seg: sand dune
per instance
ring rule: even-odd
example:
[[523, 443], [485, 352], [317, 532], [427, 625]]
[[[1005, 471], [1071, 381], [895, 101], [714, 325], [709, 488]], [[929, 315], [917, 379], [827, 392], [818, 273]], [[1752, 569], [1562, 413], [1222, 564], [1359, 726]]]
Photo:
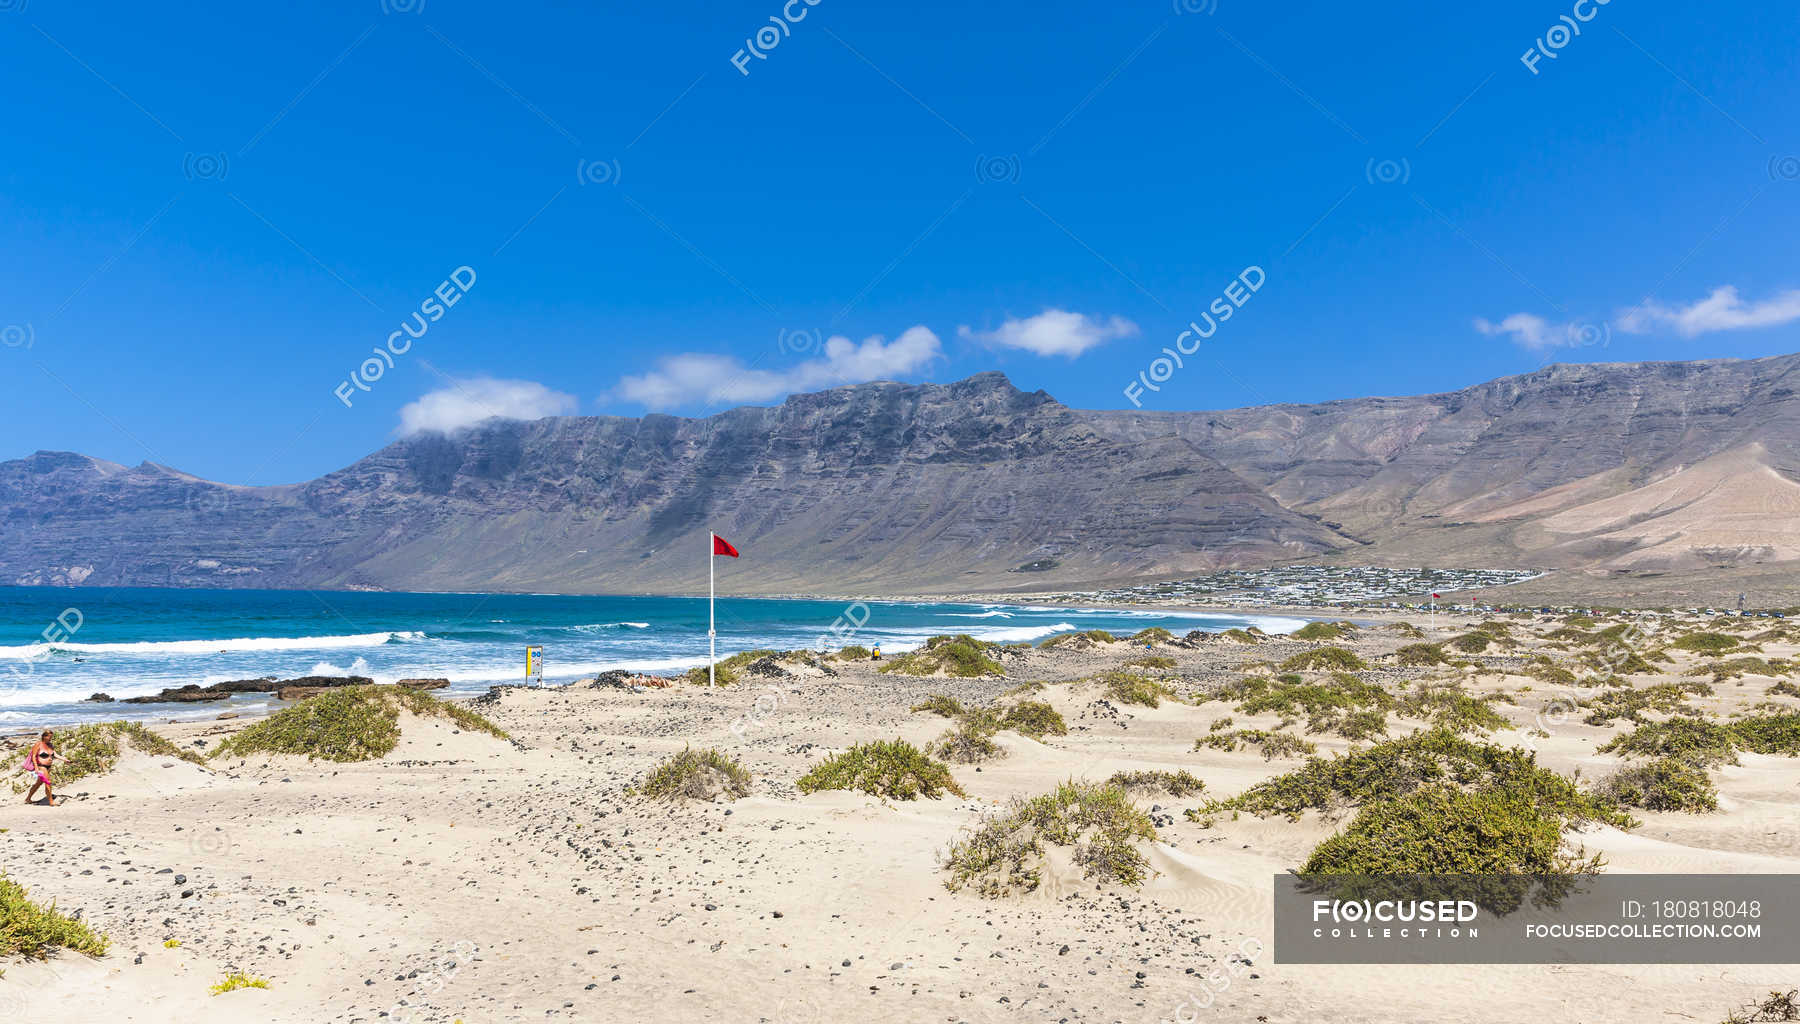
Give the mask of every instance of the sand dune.
[[[1007, 680], [909, 680], [846, 664], [835, 677], [797, 676], [774, 683], [783, 700], [737, 736], [730, 723], [754, 711], [761, 689], [508, 689], [480, 707], [524, 748], [433, 719], [403, 718], [401, 745], [383, 760], [343, 766], [290, 757], [221, 759], [207, 768], [129, 753], [111, 775], [71, 786], [62, 809], [0, 805], [14, 878], [114, 937], [111, 956], [8, 965], [0, 989], [34, 1019], [119, 1021], [537, 1021], [968, 1022], [1339, 1021], [1348, 1022], [1718, 1020], [1729, 1007], [1800, 976], [1798, 967], [1379, 967], [1282, 965], [1271, 960], [1271, 883], [1345, 822], [1345, 814], [1191, 823], [1179, 813], [1199, 801], [1145, 792], [1138, 801], [1159, 823], [1146, 852], [1154, 874], [1139, 890], [1091, 881], [1063, 848], [1050, 848], [1038, 892], [998, 901], [945, 889], [939, 854], [982, 815], [1071, 778], [1101, 780], [1120, 770], [1189, 769], [1224, 797], [1302, 763], [1192, 747], [1226, 714], [1241, 728], [1276, 726], [1274, 715], [1243, 715], [1225, 704], [1120, 705], [1087, 678], [1135, 652], [1118, 643], [1079, 652], [1042, 650], [1011, 660]], [[827, 752], [877, 738], [929, 742], [949, 723], [906, 709], [931, 691], [984, 701], [1025, 679], [1040, 679], [1071, 732], [1038, 740], [1001, 732], [1005, 758], [952, 770], [970, 798], [890, 802], [847, 791], [801, 795], [793, 783]], [[1800, 761], [1748, 754], [1715, 774], [1725, 809], [1714, 815], [1648, 814], [1634, 832], [1594, 827], [1574, 838], [1608, 857], [1613, 871], [1792, 872], [1800, 869]], [[722, 747], [755, 774], [751, 796], [731, 803], [664, 805], [625, 792], [653, 764], [688, 745]], [[1558, 720], [1548, 739], [1503, 730], [1496, 742], [1536, 744], [1544, 765], [1593, 779], [1621, 763], [1593, 748], [1622, 728]], [[1238, 679], [1252, 662], [1276, 662], [1310, 645], [1276, 639], [1262, 644], [1167, 648], [1187, 686]], [[1515, 652], [1494, 651], [1489, 672], [1463, 677], [1472, 691], [1518, 693], [1520, 703], [1495, 705], [1522, 728], [1541, 714]], [[1765, 699], [1763, 679], [1725, 683], [1700, 706], [1720, 715]], [[271, 989], [207, 996], [206, 987], [234, 968], [268, 977]], [[215, 744], [243, 721], [165, 727], [179, 742]], [[1371, 629], [1349, 643], [1376, 660], [1407, 638]], [[1326, 734], [1312, 737], [1327, 755], [1351, 744]], [[1235, 971], [1223, 989], [1198, 980], [1217, 970]], [[1766, 656], [1791, 656], [1800, 646], [1769, 642]], [[1442, 615], [1440, 639], [1468, 626]], [[1677, 652], [1672, 677], [1701, 661]]]

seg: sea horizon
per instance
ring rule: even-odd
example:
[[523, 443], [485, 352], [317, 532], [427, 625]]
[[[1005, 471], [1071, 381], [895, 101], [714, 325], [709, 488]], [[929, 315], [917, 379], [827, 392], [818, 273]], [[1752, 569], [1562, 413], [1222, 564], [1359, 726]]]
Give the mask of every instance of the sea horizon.
[[[282, 705], [269, 693], [194, 704], [125, 704], [88, 701], [101, 692], [119, 701], [192, 684], [206, 685], [233, 680], [314, 676], [366, 676], [381, 684], [408, 678], [446, 679], [445, 695], [469, 697], [497, 684], [525, 683], [525, 647], [542, 647], [544, 683], [566, 684], [612, 670], [671, 675], [707, 664], [707, 598], [673, 596], [150, 588], [0, 587], [0, 728], [118, 718], [210, 718], [224, 711], [258, 714]], [[1288, 633], [1310, 620], [1292, 615], [1215, 613], [1158, 608], [1114, 609], [1033, 603], [733, 596], [717, 598], [718, 657], [762, 648], [832, 650], [855, 644], [902, 654], [935, 635], [963, 633], [993, 643], [1035, 643], [1057, 634], [1094, 629], [1126, 634], [1157, 625], [1177, 633], [1255, 626], [1269, 633]]]

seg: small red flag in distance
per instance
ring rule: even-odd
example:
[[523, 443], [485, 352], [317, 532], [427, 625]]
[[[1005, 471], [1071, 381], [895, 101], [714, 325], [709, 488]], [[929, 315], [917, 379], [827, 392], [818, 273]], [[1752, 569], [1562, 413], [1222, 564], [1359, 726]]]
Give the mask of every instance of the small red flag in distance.
[[721, 555], [736, 558], [740, 556], [738, 550], [722, 537], [713, 535], [713, 556]]
[[1441, 596], [1437, 593], [1434, 593], [1431, 595], [1433, 599], [1437, 599]]

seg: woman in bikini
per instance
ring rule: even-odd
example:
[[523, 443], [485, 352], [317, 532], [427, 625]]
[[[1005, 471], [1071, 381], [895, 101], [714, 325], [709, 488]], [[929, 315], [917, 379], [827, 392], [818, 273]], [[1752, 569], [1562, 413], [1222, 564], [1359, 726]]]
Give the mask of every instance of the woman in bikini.
[[37, 790], [41, 787], [45, 790], [45, 803], [48, 807], [56, 805], [51, 785], [50, 775], [55, 755], [53, 743], [54, 733], [50, 730], [44, 730], [38, 742], [31, 747], [27, 754], [24, 766], [26, 772], [35, 775], [36, 779], [26, 794], [26, 803], [30, 804]]

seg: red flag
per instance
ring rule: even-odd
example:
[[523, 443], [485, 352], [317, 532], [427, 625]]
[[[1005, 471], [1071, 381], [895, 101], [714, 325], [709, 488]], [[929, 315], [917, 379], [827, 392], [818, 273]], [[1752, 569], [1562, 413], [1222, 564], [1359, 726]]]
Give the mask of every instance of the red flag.
[[722, 537], [713, 535], [713, 556], [721, 555], [736, 558], [740, 556], [738, 550]]

